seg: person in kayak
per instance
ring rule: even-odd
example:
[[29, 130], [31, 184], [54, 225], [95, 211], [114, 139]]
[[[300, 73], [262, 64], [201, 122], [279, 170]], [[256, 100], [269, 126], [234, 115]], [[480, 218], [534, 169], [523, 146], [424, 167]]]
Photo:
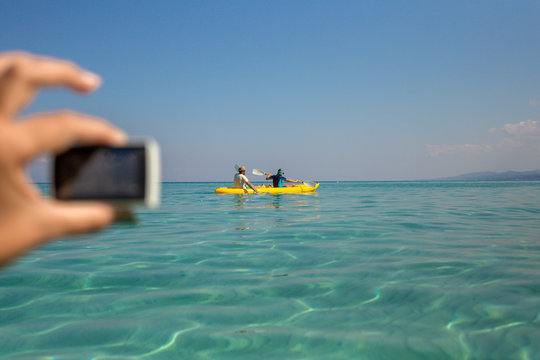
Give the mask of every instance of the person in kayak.
[[270, 178], [273, 182], [273, 187], [283, 187], [282, 183], [283, 181], [297, 183], [301, 183], [303, 182], [299, 180], [295, 180], [287, 179], [287, 178], [283, 176], [284, 172], [282, 169], [278, 169], [277, 174], [273, 175], [274, 174], [265, 174], [267, 175], [266, 180], [270, 180]]
[[259, 192], [249, 181], [246, 175], [245, 176], [246, 170], [244, 166], [239, 166], [238, 168], [238, 172], [234, 177], [234, 187], [237, 188], [242, 189], [246, 189], [246, 185], [250, 187], [252, 189], [257, 193]]

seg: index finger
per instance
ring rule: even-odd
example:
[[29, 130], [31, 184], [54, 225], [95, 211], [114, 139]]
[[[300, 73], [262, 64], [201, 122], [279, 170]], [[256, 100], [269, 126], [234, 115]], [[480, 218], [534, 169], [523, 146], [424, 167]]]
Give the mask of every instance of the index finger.
[[72, 62], [20, 52], [0, 53], [0, 116], [11, 118], [27, 104], [31, 101], [36, 91], [43, 87], [66, 87], [79, 92], [90, 92], [96, 89], [101, 83], [100, 77], [82, 69]]
[[19, 150], [18, 154], [23, 162], [25, 162], [43, 153], [58, 153], [67, 150], [68, 148], [77, 144], [96, 145], [120, 145], [126, 142], [127, 137], [124, 132], [105, 120], [69, 111], [63, 111], [35, 116], [24, 121], [16, 126], [21, 131], [20, 140], [17, 144]]

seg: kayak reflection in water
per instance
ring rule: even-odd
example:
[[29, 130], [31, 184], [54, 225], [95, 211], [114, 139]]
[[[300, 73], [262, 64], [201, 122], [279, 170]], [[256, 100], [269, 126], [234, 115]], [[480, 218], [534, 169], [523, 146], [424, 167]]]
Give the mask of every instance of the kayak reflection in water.
[[285, 170], [279, 169], [278, 168], [277, 174], [273, 175], [274, 174], [265, 174], [267, 175], [266, 180], [270, 180], [270, 178], [273, 182], [273, 187], [283, 187], [282, 183], [283, 181], [297, 183], [301, 183], [303, 182], [299, 180], [295, 180], [287, 179], [284, 175], [283, 177], [284, 171]]
[[239, 166], [238, 168], [238, 172], [234, 177], [234, 187], [237, 188], [242, 189], [246, 189], [246, 186], [248, 186], [252, 189], [257, 193], [259, 192], [249, 181], [246, 175], [245, 176], [246, 170], [244, 166]]

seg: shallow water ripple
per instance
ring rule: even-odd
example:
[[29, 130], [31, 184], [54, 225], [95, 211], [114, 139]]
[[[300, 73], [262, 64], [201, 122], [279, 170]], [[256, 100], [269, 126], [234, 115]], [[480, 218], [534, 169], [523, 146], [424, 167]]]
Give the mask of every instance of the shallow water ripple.
[[316, 194], [242, 196], [213, 194], [219, 183], [165, 183], [163, 205], [157, 212], [141, 212], [139, 226], [118, 225], [99, 234], [55, 242], [36, 251], [0, 273], [0, 359], [309, 359], [540, 359], [540, 183], [323, 183]]

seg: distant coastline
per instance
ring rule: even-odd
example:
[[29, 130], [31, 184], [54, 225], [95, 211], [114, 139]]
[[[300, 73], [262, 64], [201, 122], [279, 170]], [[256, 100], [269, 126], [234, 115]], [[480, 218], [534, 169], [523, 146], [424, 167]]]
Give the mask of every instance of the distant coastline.
[[516, 171], [498, 172], [479, 172], [469, 173], [451, 177], [432, 179], [434, 181], [540, 181], [540, 170], [534, 170], [521, 172]]

